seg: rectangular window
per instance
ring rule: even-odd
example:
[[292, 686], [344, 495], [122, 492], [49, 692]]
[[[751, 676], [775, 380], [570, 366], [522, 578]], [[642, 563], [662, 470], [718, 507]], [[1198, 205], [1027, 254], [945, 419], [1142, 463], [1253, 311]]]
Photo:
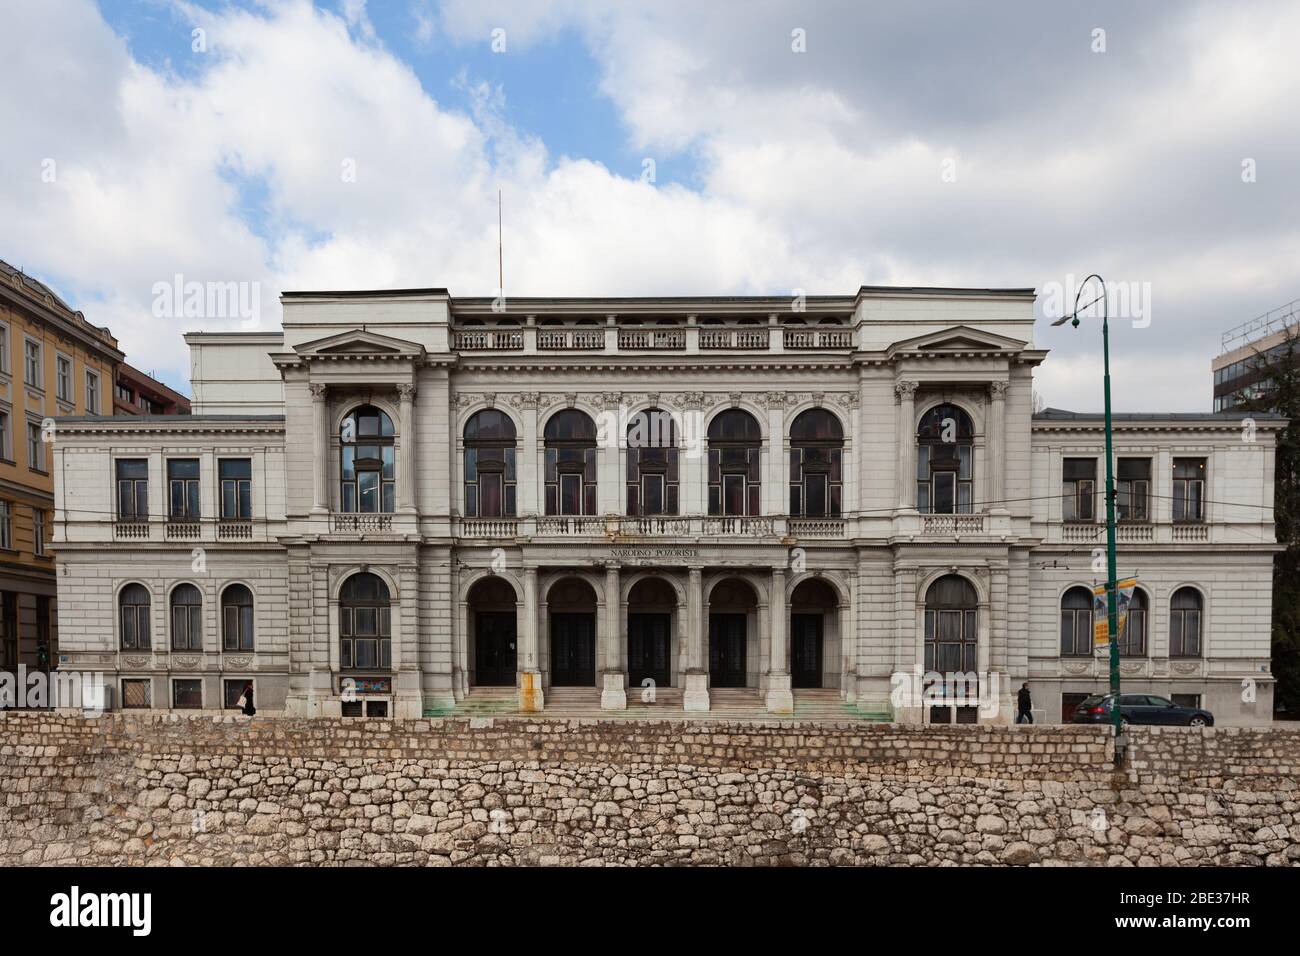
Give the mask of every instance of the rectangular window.
[[41, 425], [35, 422], [28, 422], [28, 447], [29, 469], [43, 472], [47, 471], [45, 453], [45, 445]]
[[9, 411], [0, 411], [0, 457], [7, 461], [13, 461], [11, 424], [11, 417]]
[[1173, 520], [1177, 522], [1204, 522], [1204, 496], [1206, 465], [1206, 458], [1174, 458], [1173, 463]]
[[173, 709], [202, 709], [202, 682], [198, 679], [178, 679], [173, 681]]
[[123, 709], [151, 709], [151, 681], [147, 679], [123, 679], [121, 683], [122, 703]]
[[42, 374], [41, 347], [40, 343], [27, 339], [25, 343], [25, 381], [27, 385], [37, 388], [41, 388], [43, 379]]
[[147, 521], [149, 516], [148, 503], [148, 461], [144, 459], [119, 459], [115, 462], [117, 493], [117, 519], [123, 521]]
[[95, 415], [100, 414], [100, 402], [99, 375], [91, 371], [86, 371], [86, 390], [85, 413]]
[[200, 467], [198, 459], [170, 459], [167, 464], [169, 496], [169, 518], [173, 520], [198, 520], [200, 515], [199, 484]]
[[1144, 522], [1149, 521], [1149, 489], [1151, 469], [1151, 458], [1119, 458], [1116, 491], [1116, 517], [1117, 521]]
[[8, 501], [0, 501], [0, 550], [12, 550], [12, 533], [11, 506]]
[[244, 520], [251, 518], [251, 459], [220, 459], [218, 467], [221, 490], [221, 518]]
[[5, 325], [0, 325], [0, 371], [9, 372], [9, 346], [8, 327]]
[[1197, 694], [1171, 694], [1171, 702], [1176, 706], [1181, 707], [1197, 709], [1201, 708], [1201, 695]]
[[56, 395], [59, 400], [70, 403], [73, 401], [72, 394], [72, 360], [59, 354], [56, 358]]
[[46, 513], [40, 509], [33, 509], [33, 549], [35, 555], [42, 556], [46, 554]]
[[1093, 652], [1092, 613], [1090, 609], [1076, 608], [1061, 608], [1061, 656], [1091, 656]]
[[1197, 609], [1173, 609], [1170, 615], [1169, 653], [1171, 657], [1199, 657], [1201, 653], [1201, 611]]
[[1065, 458], [1063, 462], [1062, 477], [1062, 513], [1064, 521], [1094, 521], [1094, 515], [1096, 458]]
[[223, 700], [225, 709], [241, 709], [240, 701], [244, 695], [245, 690], [251, 682], [245, 679], [223, 680]]

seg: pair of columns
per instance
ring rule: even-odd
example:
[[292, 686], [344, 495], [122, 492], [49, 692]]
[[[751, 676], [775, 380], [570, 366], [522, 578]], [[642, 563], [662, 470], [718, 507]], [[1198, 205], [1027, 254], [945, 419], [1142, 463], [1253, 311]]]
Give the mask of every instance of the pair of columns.
[[[332, 466], [330, 452], [331, 429], [328, 402], [328, 385], [320, 383], [310, 383], [308, 387], [312, 397], [313, 419], [313, 514], [327, 514], [331, 509], [330, 490], [335, 470]], [[415, 384], [403, 383], [396, 386], [399, 398], [398, 445], [395, 452], [397, 476], [397, 504], [399, 513], [415, 513], [414, 480], [415, 443], [414, 404], [417, 390]]]

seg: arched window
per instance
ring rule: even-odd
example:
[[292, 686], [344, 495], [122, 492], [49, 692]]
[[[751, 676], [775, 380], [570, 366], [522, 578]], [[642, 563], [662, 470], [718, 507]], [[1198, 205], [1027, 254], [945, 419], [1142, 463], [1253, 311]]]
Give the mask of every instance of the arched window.
[[762, 435], [757, 421], [747, 411], [730, 408], [716, 416], [708, 427], [708, 503], [710, 515], [761, 515], [761, 461]]
[[173, 650], [187, 651], [199, 651], [203, 650], [202, 629], [202, 599], [199, 590], [193, 584], [182, 584], [174, 588], [170, 595], [171, 615], [171, 645]]
[[657, 409], [646, 409], [632, 417], [627, 430], [627, 514], [633, 516], [674, 515], [678, 514], [678, 440], [676, 424], [670, 413]]
[[250, 651], [254, 649], [254, 637], [253, 596], [248, 587], [241, 584], [232, 584], [223, 591], [221, 595], [223, 639], [223, 647], [225, 651]]
[[389, 416], [375, 406], [363, 406], [354, 410], [344, 419], [340, 431], [341, 473], [340, 507], [343, 512], [392, 513], [395, 509], [395, 461], [394, 428]]
[[1198, 591], [1190, 587], [1184, 587], [1175, 592], [1171, 598], [1169, 651], [1170, 657], [1200, 657], [1202, 653], [1202, 598]]
[[464, 429], [465, 515], [471, 517], [502, 517], [516, 515], [516, 432], [513, 422], [508, 415], [498, 410], [484, 409], [471, 416]]
[[1061, 656], [1091, 656], [1093, 652], [1092, 592], [1086, 587], [1071, 587], [1061, 598]]
[[121, 649], [126, 650], [150, 650], [151, 644], [150, 610], [151, 606], [150, 594], [144, 586], [138, 583], [132, 583], [122, 589], [119, 596], [121, 635]]
[[970, 418], [962, 409], [950, 404], [940, 404], [927, 411], [921, 420], [917, 434], [917, 507], [919, 512], [938, 514], [971, 513], [973, 480], [973, 426]]
[[578, 409], [566, 409], [552, 416], [544, 428], [545, 458], [545, 510], [547, 515], [593, 515], [597, 513], [597, 453], [595, 424], [588, 415]]
[[959, 575], [949, 574], [934, 581], [926, 592], [924, 620], [926, 670], [947, 673], [976, 672], [978, 668], [977, 594], [969, 581]]
[[1149, 605], [1146, 593], [1140, 588], [1134, 588], [1127, 613], [1125, 624], [1119, 639], [1119, 653], [1121, 657], [1145, 657], [1147, 652], [1148, 614]]
[[816, 517], [839, 516], [841, 512], [843, 431], [840, 422], [833, 414], [823, 409], [809, 409], [796, 417], [790, 429], [790, 515]]
[[345, 582], [340, 593], [340, 666], [344, 669], [366, 670], [387, 669], [391, 668], [391, 620], [389, 591], [383, 580], [370, 572], [362, 572], [353, 575]]

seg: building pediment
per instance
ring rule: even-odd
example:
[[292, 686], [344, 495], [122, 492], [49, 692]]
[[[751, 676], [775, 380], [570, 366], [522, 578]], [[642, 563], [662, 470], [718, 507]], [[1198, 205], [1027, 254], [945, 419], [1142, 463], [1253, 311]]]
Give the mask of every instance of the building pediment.
[[304, 343], [294, 348], [298, 356], [306, 360], [317, 359], [378, 358], [418, 359], [425, 355], [424, 347], [416, 343], [361, 329], [356, 329]]
[[895, 356], [914, 354], [950, 354], [1002, 352], [1020, 352], [1026, 348], [1027, 342], [983, 330], [965, 326], [954, 326], [895, 343], [888, 350], [888, 355]]

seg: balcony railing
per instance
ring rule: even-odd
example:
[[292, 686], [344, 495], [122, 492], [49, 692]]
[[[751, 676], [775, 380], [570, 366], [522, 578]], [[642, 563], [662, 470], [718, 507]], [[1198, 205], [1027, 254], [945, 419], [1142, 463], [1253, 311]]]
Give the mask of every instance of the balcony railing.
[[769, 336], [767, 328], [761, 329], [701, 329], [699, 336], [699, 348], [703, 350], [767, 350], [769, 346]]
[[846, 523], [843, 518], [801, 518], [793, 517], [787, 520], [787, 536], [799, 538], [844, 538]]
[[747, 516], [705, 517], [702, 522], [702, 533], [706, 536], [728, 536], [759, 537], [772, 536], [775, 532], [775, 523], [773, 517]]
[[590, 351], [604, 350], [605, 338], [603, 329], [586, 330], [580, 329], [540, 329], [537, 333], [537, 344], [539, 349]]
[[460, 522], [460, 536], [467, 538], [512, 538], [519, 535], [519, 520], [514, 518], [465, 518]]
[[628, 517], [619, 519], [619, 531], [622, 535], [651, 537], [658, 536], [690, 536], [692, 532], [692, 519], [688, 517], [668, 516], [645, 516], [641, 517]]
[[512, 330], [482, 330], [460, 331], [455, 334], [454, 344], [457, 349], [465, 351], [477, 351], [482, 350], [505, 351], [522, 349], [524, 344], [523, 333], [520, 329]]
[[636, 352], [659, 351], [687, 352], [706, 351], [793, 351], [848, 350], [854, 347], [855, 330], [845, 327], [787, 327], [766, 325], [749, 327], [688, 325], [668, 327], [619, 327], [607, 325], [588, 327], [467, 328], [454, 330], [452, 336], [453, 347], [464, 352], [502, 352], [599, 351]]
[[222, 540], [252, 539], [252, 521], [240, 519], [222, 519], [217, 524], [217, 539]]
[[388, 533], [392, 531], [393, 525], [393, 518], [391, 514], [367, 513], [332, 513], [331, 518], [331, 532], [336, 533]]
[[150, 535], [150, 526], [146, 520], [119, 519], [114, 526], [114, 537], [118, 539], [148, 539]]
[[536, 518], [537, 534], [543, 536], [583, 536], [604, 535], [606, 531], [606, 522], [603, 517], [591, 516], [547, 516]]
[[167, 540], [195, 540], [201, 536], [201, 526], [198, 520], [187, 520], [172, 518], [167, 521], [165, 536]]
[[1199, 523], [1174, 523], [1172, 527], [1172, 537], [1175, 542], [1205, 542], [1209, 540], [1209, 530], [1208, 525]]
[[784, 329], [784, 348], [791, 349], [818, 350], [823, 349], [843, 349], [852, 347], [852, 331], [847, 329]]
[[945, 536], [979, 535], [985, 533], [985, 516], [978, 514], [922, 514], [922, 535]]
[[681, 329], [655, 329], [637, 330], [620, 330], [618, 337], [618, 348], [629, 350], [685, 350], [685, 331]]

